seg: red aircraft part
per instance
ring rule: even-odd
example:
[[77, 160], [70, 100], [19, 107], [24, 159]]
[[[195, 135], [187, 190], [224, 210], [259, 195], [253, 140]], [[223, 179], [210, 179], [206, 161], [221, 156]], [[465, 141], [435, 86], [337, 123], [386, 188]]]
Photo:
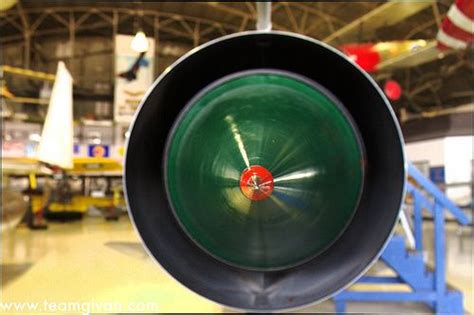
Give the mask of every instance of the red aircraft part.
[[437, 35], [438, 44], [438, 48], [443, 49], [465, 49], [474, 42], [474, 28], [471, 26], [474, 25], [474, 0], [457, 0], [451, 7]]

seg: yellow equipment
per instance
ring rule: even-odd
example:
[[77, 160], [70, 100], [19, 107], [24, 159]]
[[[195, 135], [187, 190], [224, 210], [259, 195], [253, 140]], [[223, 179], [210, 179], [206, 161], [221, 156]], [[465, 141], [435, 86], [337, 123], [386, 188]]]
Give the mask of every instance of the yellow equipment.
[[[59, 213], [61, 212], [83, 214], [92, 206], [99, 208], [117, 208], [125, 205], [121, 183], [122, 169], [122, 165], [116, 160], [109, 158], [74, 158], [74, 165], [73, 169], [62, 172], [63, 179], [54, 181], [50, 188], [46, 182], [46, 177], [50, 177], [53, 173], [52, 171], [35, 159], [27, 158], [4, 158], [2, 161], [2, 170], [5, 175], [14, 177], [27, 179], [28, 184], [25, 188], [26, 194], [30, 196], [30, 205], [33, 214], [39, 213], [46, 205], [48, 211], [52, 213]], [[70, 194], [69, 198], [63, 195], [64, 190], [60, 189], [61, 184], [67, 183], [70, 187], [68, 191]], [[49, 189], [51, 190], [51, 194], [43, 192]], [[49, 195], [54, 196], [51, 199]]]

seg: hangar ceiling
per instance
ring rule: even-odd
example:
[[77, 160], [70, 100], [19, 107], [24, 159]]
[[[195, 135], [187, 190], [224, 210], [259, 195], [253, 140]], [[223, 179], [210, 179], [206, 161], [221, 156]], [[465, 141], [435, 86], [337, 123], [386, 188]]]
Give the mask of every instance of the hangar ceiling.
[[[158, 2], [113, 2], [77, 1], [43, 1], [21, 0], [18, 4], [6, 11], [0, 12], [0, 42], [3, 48], [2, 64], [52, 73], [59, 59], [65, 59], [75, 79], [75, 96], [79, 99], [111, 100], [113, 92], [113, 34], [133, 34], [141, 27], [148, 36], [154, 37], [158, 43], [157, 73], [161, 72], [177, 58], [189, 49], [214, 38], [235, 32], [255, 29], [256, 17], [255, 2]], [[440, 52], [436, 49], [434, 40], [439, 26], [453, 1], [427, 1], [350, 2], [275, 2], [272, 7], [272, 29], [298, 32], [326, 42], [337, 47], [349, 43], [379, 42], [410, 39], [425, 39], [429, 46], [393, 60], [389, 60], [373, 75], [381, 84], [388, 79], [396, 79], [401, 85], [404, 92], [402, 98], [393, 105], [399, 114], [403, 107], [405, 114], [431, 115], [435, 112], [473, 102], [473, 57], [472, 49], [453, 52]], [[39, 83], [25, 80], [10, 80], [6, 79], [10, 91], [37, 97]], [[104, 88], [98, 91], [97, 83]]]

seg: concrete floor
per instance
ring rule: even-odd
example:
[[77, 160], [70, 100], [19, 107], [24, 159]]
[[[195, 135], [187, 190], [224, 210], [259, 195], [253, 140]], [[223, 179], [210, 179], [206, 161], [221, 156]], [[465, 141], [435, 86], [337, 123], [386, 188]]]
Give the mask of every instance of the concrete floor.
[[[172, 279], [145, 253], [127, 217], [123, 216], [118, 222], [107, 222], [101, 217], [87, 217], [80, 221], [72, 223], [50, 223], [48, 231], [32, 231], [23, 226], [2, 235], [1, 261], [2, 271], [2, 281], [1, 300], [3, 304], [11, 302], [21, 302], [38, 303], [39, 307], [34, 311], [51, 311], [52, 306], [64, 311], [65, 303], [87, 303], [91, 311], [124, 312], [142, 311], [157, 312], [215, 312], [230, 311], [193, 293]], [[473, 313], [473, 292], [472, 245], [471, 228], [467, 227], [461, 229], [452, 223], [447, 225], [448, 283], [464, 292], [465, 308], [467, 313]], [[347, 311], [352, 312], [375, 313], [430, 313], [429, 309], [423, 305], [414, 303], [349, 303]], [[320, 304], [301, 310], [307, 312], [334, 312], [334, 306], [330, 300]], [[378, 264], [372, 268], [371, 273], [384, 274], [389, 273], [388, 269]], [[426, 239], [427, 248], [430, 248], [431, 240]], [[408, 290], [404, 286], [399, 286], [398, 290]], [[431, 261], [431, 250], [427, 254]], [[366, 289], [362, 284], [357, 288]], [[428, 222], [427, 229], [432, 229]]]

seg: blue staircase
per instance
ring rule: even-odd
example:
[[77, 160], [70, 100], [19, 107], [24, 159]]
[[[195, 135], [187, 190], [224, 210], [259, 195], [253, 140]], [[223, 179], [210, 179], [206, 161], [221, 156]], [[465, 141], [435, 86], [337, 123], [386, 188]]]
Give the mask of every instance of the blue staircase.
[[[408, 164], [408, 173], [410, 180], [406, 182], [407, 195], [412, 197], [413, 205], [413, 214], [415, 246], [415, 251], [407, 250], [404, 237], [400, 235], [394, 235], [380, 256], [380, 260], [395, 272], [396, 276], [392, 277], [372, 276], [364, 276], [358, 280], [358, 283], [378, 284], [406, 284], [411, 288], [411, 292], [389, 291], [358, 291], [346, 290], [341, 292], [333, 298], [336, 306], [336, 311], [340, 314], [345, 313], [347, 302], [397, 302], [420, 302], [426, 304], [437, 314], [463, 314], [463, 296], [461, 292], [448, 288], [446, 284], [445, 241], [445, 212], [449, 212], [461, 225], [470, 224], [469, 220], [459, 207], [450, 201], [438, 187], [420, 173], [413, 165]], [[433, 270], [428, 269], [423, 258], [423, 225], [422, 215], [423, 209], [434, 217], [434, 230], [435, 258]]]
[[395, 235], [388, 244], [380, 258], [385, 264], [393, 270], [399, 271], [398, 276], [403, 282], [408, 284], [415, 290], [427, 290], [433, 287], [434, 281], [433, 273], [428, 271], [427, 271], [423, 257], [423, 254], [417, 251], [411, 252], [407, 251], [404, 237], [399, 235]]

